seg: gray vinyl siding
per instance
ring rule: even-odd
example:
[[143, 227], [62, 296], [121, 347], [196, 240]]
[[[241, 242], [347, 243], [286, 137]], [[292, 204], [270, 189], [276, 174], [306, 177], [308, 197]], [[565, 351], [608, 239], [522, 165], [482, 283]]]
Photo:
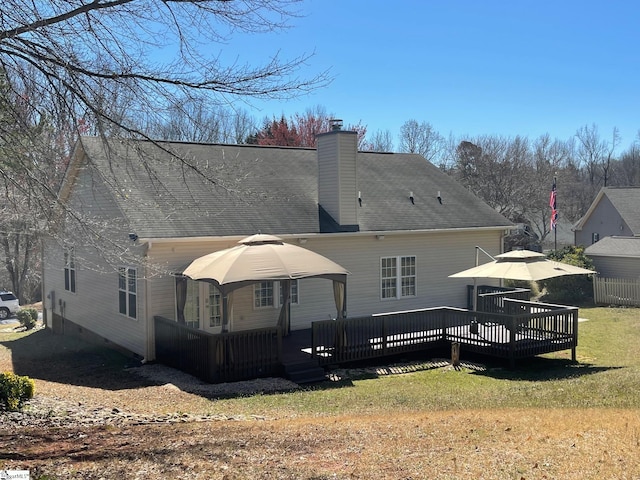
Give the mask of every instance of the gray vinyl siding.
[[[148, 334], [145, 318], [145, 270], [141, 265], [142, 249], [129, 240], [127, 227], [123, 223], [121, 214], [116, 204], [103, 187], [98, 177], [93, 176], [89, 169], [82, 169], [76, 181], [73, 195], [69, 200], [70, 205], [85, 218], [86, 230], [76, 230], [68, 226], [58, 239], [49, 238], [44, 245], [43, 271], [44, 275], [43, 288], [45, 295], [44, 307], [53, 313], [60, 314], [73, 323], [141, 356], [147, 356]], [[118, 266], [135, 267], [137, 272], [136, 297], [136, 319], [119, 313]], [[65, 290], [64, 277], [64, 250], [63, 243], [74, 248], [76, 269], [76, 289], [74, 293]], [[102, 218], [101, 223], [93, 220], [98, 218]]]
[[[472, 279], [452, 279], [447, 276], [475, 265], [475, 246], [479, 245], [493, 255], [500, 253], [502, 231], [466, 232], [410, 234], [386, 234], [384, 240], [378, 240], [375, 235], [345, 235], [329, 237], [317, 236], [310, 237], [304, 247], [330, 258], [351, 272], [347, 279], [347, 312], [350, 317], [377, 313], [447, 305], [457, 307], [466, 307], [466, 285], [471, 284]], [[165, 273], [154, 276], [148, 280], [149, 298], [149, 319], [158, 314], [175, 320], [175, 282], [169, 271], [178, 271], [199, 256], [235, 245], [235, 240], [151, 244], [148, 260], [165, 268]], [[299, 304], [291, 306], [291, 326], [293, 330], [309, 328], [312, 321], [336, 318], [332, 281], [324, 279], [301, 279], [299, 283]], [[380, 257], [405, 256], [416, 256], [416, 297], [384, 300], [380, 298]], [[236, 290], [233, 295], [233, 316], [231, 330], [236, 331], [268, 327], [276, 324], [279, 313], [279, 307], [254, 308], [252, 286]], [[481, 257], [479, 262], [484, 263], [491, 259]]]
[[[305, 246], [334, 260], [352, 273], [347, 279], [347, 316], [357, 316], [377, 313], [445, 305], [460, 307], [466, 306], [466, 286], [472, 279], [450, 279], [449, 275], [473, 266], [475, 261], [475, 245], [479, 245], [490, 253], [500, 253], [501, 243], [501, 232], [475, 232], [408, 234], [385, 234], [385, 238], [379, 241], [375, 235], [364, 235], [354, 239], [334, 237], [316, 245], [315, 239], [311, 239]], [[394, 256], [416, 256], [416, 296], [394, 299], [381, 299], [380, 258]], [[490, 260], [480, 258], [482, 263]]]
[[600, 239], [609, 236], [617, 235], [618, 236], [632, 236], [633, 233], [626, 224], [617, 210], [605, 194], [598, 203], [580, 230], [575, 231], [575, 244], [587, 247], [592, 244], [593, 233], [598, 234]]
[[600, 277], [617, 278], [623, 278], [636, 279], [640, 278], [640, 257], [621, 257], [599, 256], [590, 256], [590, 257], [594, 264], [595, 269]]
[[358, 223], [357, 214], [357, 184], [356, 175], [357, 135], [353, 132], [332, 132], [318, 136], [318, 145], [323, 147], [318, 149], [318, 200], [321, 206], [341, 225], [354, 225]]
[[[47, 253], [44, 274], [45, 308], [53, 313], [60, 314], [77, 325], [101, 336], [122, 347], [142, 356], [146, 356], [146, 326], [144, 320], [144, 269], [135, 265], [127, 265], [137, 269], [137, 306], [135, 319], [119, 313], [118, 290], [118, 275], [117, 266], [107, 264], [101, 261], [101, 254], [75, 245], [76, 269], [76, 289], [74, 293], [65, 290], [64, 277], [64, 250], [57, 242], [49, 241], [45, 249]], [[50, 302], [53, 296], [54, 302]]]

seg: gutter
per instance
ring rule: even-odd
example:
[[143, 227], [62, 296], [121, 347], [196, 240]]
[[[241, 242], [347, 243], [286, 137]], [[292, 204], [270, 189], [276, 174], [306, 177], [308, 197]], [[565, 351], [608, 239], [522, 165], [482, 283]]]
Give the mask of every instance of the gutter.
[[[513, 229], [514, 225], [498, 225], [500, 226], [433, 229], [407, 230], [391, 230], [369, 231], [347, 232], [325, 233], [307, 233], [281, 234], [273, 233], [284, 240], [292, 239], [342, 238], [346, 236], [353, 237], [363, 237], [383, 235], [387, 236], [396, 235], [409, 235], [428, 234], [451, 233], [477, 232], [498, 231], [504, 231]], [[240, 241], [249, 235], [230, 235], [228, 236], [175, 237], [163, 237], [165, 238], [144, 237], [138, 238], [138, 242], [147, 245], [148, 249], [151, 249], [154, 243], [160, 244], [173, 243], [188, 243], [218, 241]]]

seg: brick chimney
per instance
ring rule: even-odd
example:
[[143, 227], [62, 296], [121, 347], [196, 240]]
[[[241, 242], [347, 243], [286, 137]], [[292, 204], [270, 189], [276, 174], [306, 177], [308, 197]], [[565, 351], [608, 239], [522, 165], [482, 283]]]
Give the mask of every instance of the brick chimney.
[[356, 178], [357, 141], [357, 132], [351, 131], [342, 131], [342, 120], [331, 120], [332, 130], [317, 136], [318, 180], [318, 201], [320, 206], [337, 224], [339, 231], [358, 231], [358, 194]]

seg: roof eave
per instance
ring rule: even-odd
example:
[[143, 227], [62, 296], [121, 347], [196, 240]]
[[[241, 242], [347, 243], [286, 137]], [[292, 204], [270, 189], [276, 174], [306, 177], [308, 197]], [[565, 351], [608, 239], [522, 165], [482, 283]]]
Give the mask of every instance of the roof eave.
[[[402, 230], [388, 230], [368, 231], [346, 232], [322, 233], [313, 232], [311, 233], [295, 233], [285, 234], [277, 233], [278, 236], [284, 240], [299, 239], [310, 239], [342, 237], [347, 236], [353, 237], [405, 235], [429, 234], [442, 233], [457, 233], [487, 231], [501, 231], [510, 230], [515, 226], [511, 225], [497, 225], [495, 226], [454, 228], [434, 229]], [[188, 237], [139, 237], [137, 242], [151, 244], [182, 243], [191, 243], [221, 241], [239, 241], [246, 237], [246, 235], [232, 235], [228, 236], [210, 236]]]

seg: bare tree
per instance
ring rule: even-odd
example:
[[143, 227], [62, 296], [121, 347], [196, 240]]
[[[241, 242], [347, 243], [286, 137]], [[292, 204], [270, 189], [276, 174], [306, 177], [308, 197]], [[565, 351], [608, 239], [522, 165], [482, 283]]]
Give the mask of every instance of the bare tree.
[[[323, 74], [304, 81], [295, 73], [308, 57], [281, 62], [276, 54], [262, 66], [252, 67], [237, 60], [226, 66], [211, 46], [226, 41], [235, 31], [264, 32], [285, 27], [284, 19], [293, 14], [292, 7], [296, 0], [257, 0], [242, 2], [218, 0], [171, 0], [143, 3], [138, 0], [48, 0], [32, 3], [15, 0], [5, 0], [0, 18], [0, 61], [10, 77], [21, 75], [24, 63], [32, 65], [40, 75], [40, 87], [53, 92], [77, 113], [88, 112], [107, 122], [119, 121], [108, 117], [96, 102], [96, 89], [101, 86], [112, 91], [118, 86], [130, 91], [138, 102], [138, 108], [162, 107], [178, 93], [198, 91], [211, 95], [211, 101], [220, 104], [228, 103], [231, 95], [288, 98], [323, 84], [326, 79]], [[160, 63], [158, 55], [169, 56], [169, 61]], [[126, 124], [121, 126], [129, 130], [136, 127]]]
[[640, 186], [640, 145], [638, 140], [625, 151], [621, 154], [620, 158], [616, 163], [616, 168], [614, 169], [613, 184], [620, 186]]
[[613, 157], [615, 152], [620, 143], [620, 136], [618, 128], [614, 126], [612, 133], [612, 139], [608, 146], [607, 150], [606, 155], [603, 159], [602, 165], [603, 175], [603, 185], [604, 187], [608, 186], [608, 183], [611, 172], [610, 173]]
[[362, 148], [363, 150], [381, 152], [392, 152], [394, 147], [392, 135], [389, 130], [377, 130], [372, 136], [370, 140], [366, 139], [363, 143]]
[[[59, 157], [69, 150], [67, 146], [60, 143], [60, 137], [50, 118], [40, 115], [26, 99], [36, 100], [36, 93], [30, 90], [30, 84], [21, 85], [20, 95], [16, 95], [6, 78], [0, 70], [0, 187], [2, 191], [0, 198], [0, 254], [7, 274], [1, 278], [8, 283], [21, 302], [32, 300], [37, 292], [39, 273], [37, 266], [41, 223], [46, 221], [51, 212], [47, 200], [56, 187], [64, 169], [64, 161]], [[31, 195], [33, 191], [44, 192], [49, 195]]]
[[254, 120], [246, 110], [234, 110], [220, 106], [208, 106], [205, 98], [178, 99], [168, 110], [168, 115], [156, 124], [149, 127], [150, 134], [159, 139], [177, 141], [187, 141], [205, 143], [244, 143], [248, 135], [256, 129]]
[[444, 140], [442, 136], [434, 129], [432, 125], [426, 122], [418, 123], [418, 121], [412, 119], [405, 122], [401, 127], [399, 137], [399, 150], [403, 152], [421, 154], [430, 162], [435, 163], [436, 159], [443, 147]]
[[[308, 92], [327, 83], [329, 77], [323, 72], [303, 77], [300, 72], [311, 55], [282, 60], [276, 51], [260, 65], [244, 64], [241, 57], [225, 58], [220, 47], [239, 32], [259, 33], [285, 29], [299, 0], [170, 0], [146, 2], [139, 0], [43, 0], [34, 2], [4, 0], [0, 15], [0, 69], [6, 81], [5, 125], [18, 125], [20, 132], [2, 133], [2, 180], [9, 182], [4, 190], [12, 195], [13, 203], [33, 216], [30, 224], [42, 229], [48, 222], [64, 218], [85, 233], [84, 238], [99, 238], [108, 226], [98, 225], [61, 205], [62, 211], [55, 209], [59, 176], [51, 174], [68, 161], [74, 141], [81, 133], [150, 139], [149, 126], [161, 124], [176, 113], [176, 98], [202, 101], [208, 108], [199, 111], [191, 101], [181, 112], [206, 121], [218, 109], [250, 103], [251, 98], [288, 99]], [[248, 116], [242, 113], [218, 128], [224, 137], [244, 141], [250, 128]], [[57, 161], [51, 162], [52, 132], [65, 138], [57, 140]], [[196, 171], [189, 158], [175, 158], [182, 167]], [[203, 130], [193, 130], [189, 133], [203, 138], [208, 134]], [[209, 183], [221, 183], [215, 178], [206, 178]], [[228, 131], [228, 125], [234, 125], [235, 131]], [[31, 115], [25, 119], [23, 110]]]
[[482, 136], [469, 141], [462, 141], [459, 145], [457, 151], [457, 163], [454, 169], [455, 175], [462, 184], [466, 186], [489, 205], [513, 221], [519, 221], [525, 212], [523, 205], [523, 199], [526, 195], [527, 182], [525, 181], [530, 155], [528, 140], [522, 136], [511, 139], [495, 136]]
[[544, 240], [551, 231], [550, 224], [550, 216], [549, 197], [553, 180], [559, 177], [560, 192], [561, 194], [558, 201], [562, 209], [562, 217], [571, 219], [569, 200], [572, 196], [568, 192], [570, 185], [564, 172], [572, 154], [572, 143], [552, 138], [547, 134], [541, 136], [533, 142], [532, 166], [525, 175], [525, 181], [527, 185], [526, 193], [523, 197], [524, 211], [524, 216], [527, 222], [538, 236], [540, 241]]
[[459, 144], [459, 140], [450, 132], [447, 138], [443, 138], [442, 148], [440, 152], [438, 164], [440, 169], [448, 173], [455, 171], [457, 159], [457, 148]]
[[596, 124], [590, 126], [586, 125], [578, 129], [575, 136], [578, 142], [578, 146], [576, 152], [579, 165], [585, 168], [586, 170], [589, 183], [592, 187], [592, 192], [594, 192], [600, 187], [601, 179], [599, 175], [599, 170], [606, 159], [608, 150], [606, 142], [601, 139]]

